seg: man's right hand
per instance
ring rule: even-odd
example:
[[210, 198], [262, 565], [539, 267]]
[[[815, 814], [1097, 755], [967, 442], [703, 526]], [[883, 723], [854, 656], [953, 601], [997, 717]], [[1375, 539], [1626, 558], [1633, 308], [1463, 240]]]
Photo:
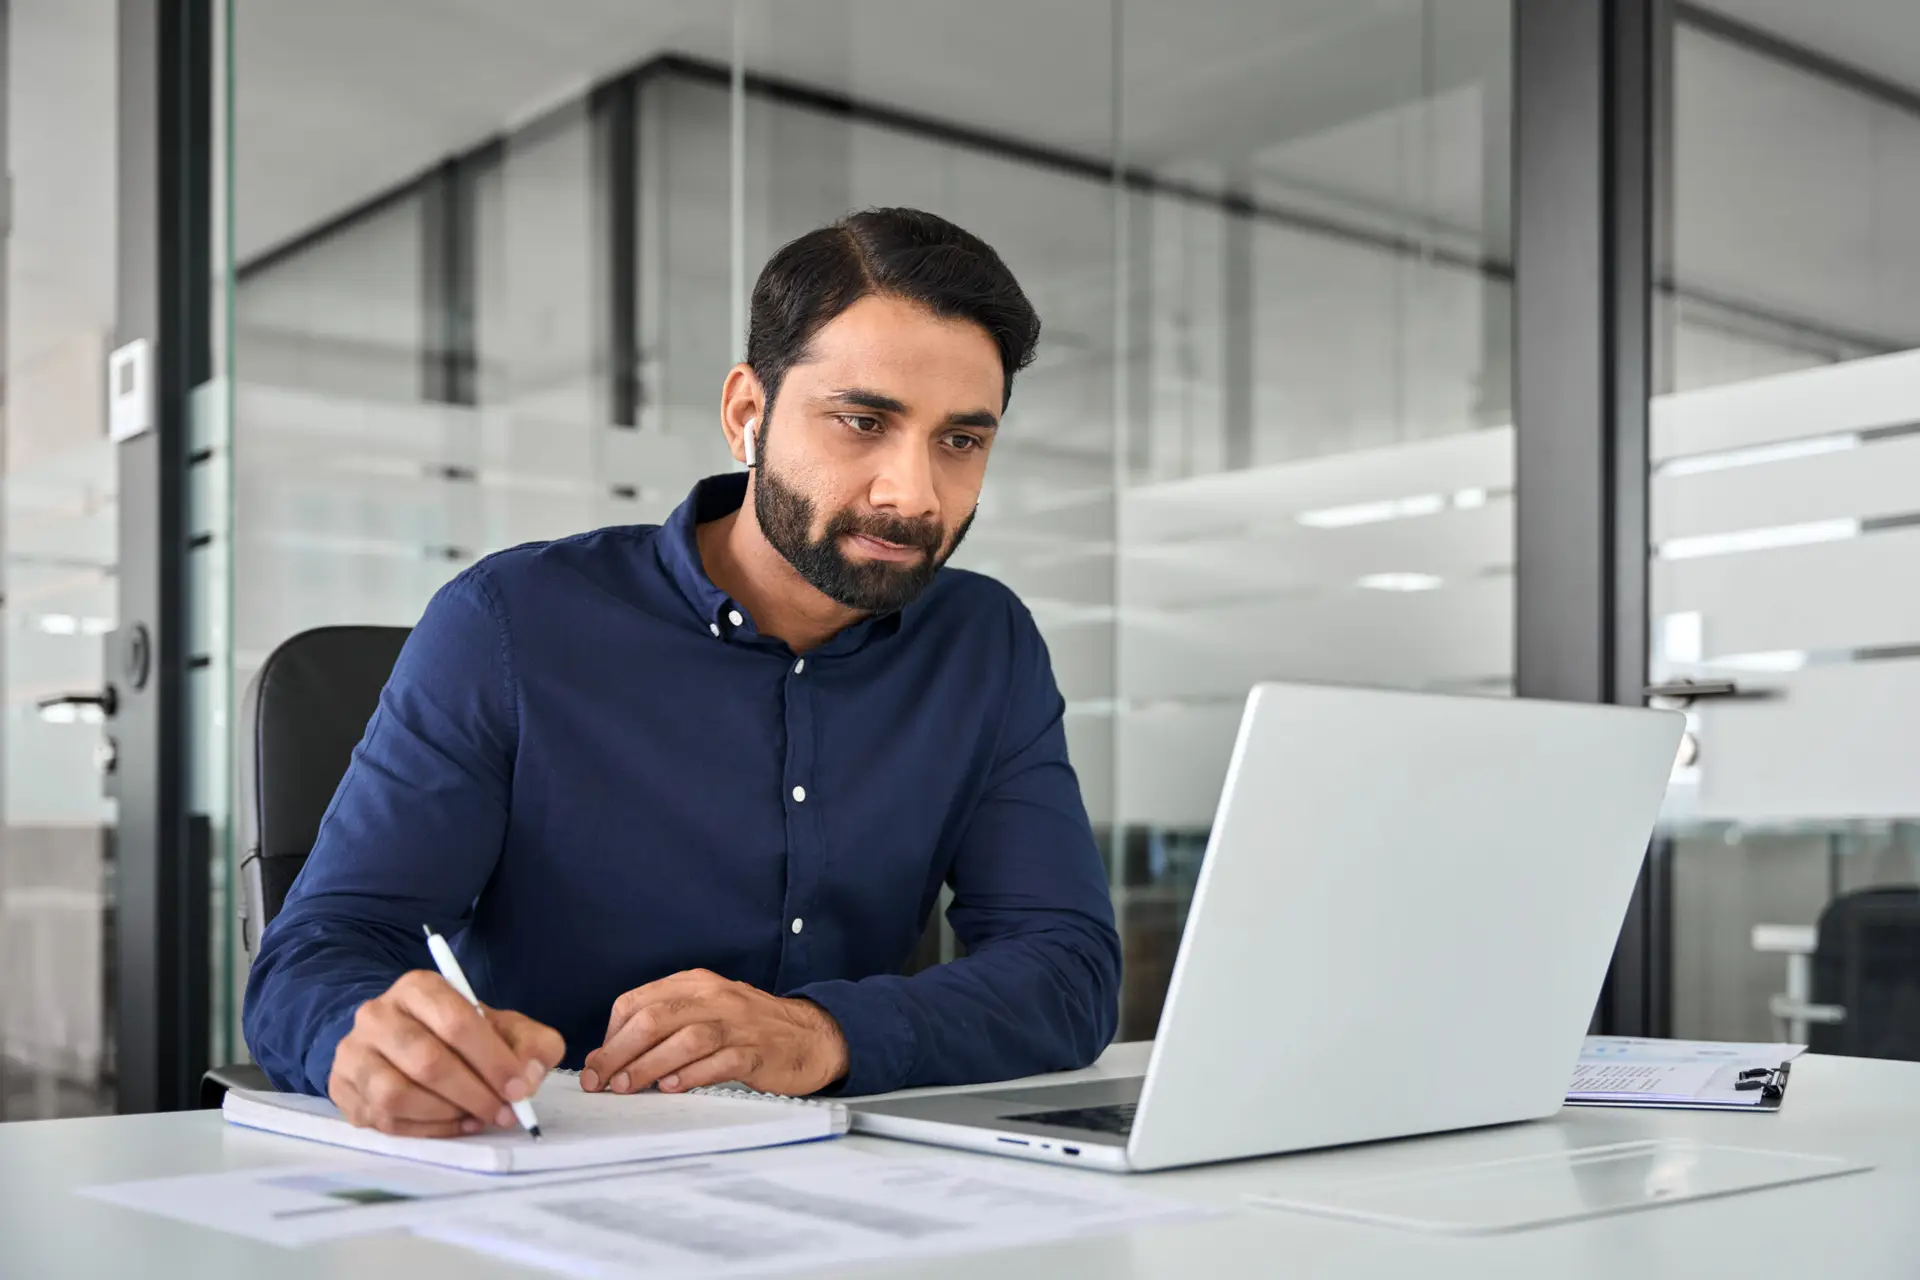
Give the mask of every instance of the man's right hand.
[[328, 1084], [329, 1097], [351, 1123], [395, 1135], [437, 1137], [476, 1133], [489, 1126], [512, 1129], [517, 1123], [508, 1104], [531, 1096], [546, 1073], [564, 1057], [561, 1034], [516, 1012], [488, 1009], [483, 1016], [436, 972], [418, 969], [401, 976], [385, 993], [360, 1005], [351, 1031], [338, 1044]]

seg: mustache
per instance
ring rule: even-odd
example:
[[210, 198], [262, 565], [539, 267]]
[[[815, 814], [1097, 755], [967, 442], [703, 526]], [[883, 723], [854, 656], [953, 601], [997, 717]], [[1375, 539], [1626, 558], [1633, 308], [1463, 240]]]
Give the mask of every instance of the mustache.
[[828, 541], [847, 534], [859, 534], [897, 545], [919, 549], [929, 556], [937, 555], [944, 543], [944, 529], [934, 520], [908, 520], [876, 513], [863, 514], [844, 509], [829, 522], [825, 535]]

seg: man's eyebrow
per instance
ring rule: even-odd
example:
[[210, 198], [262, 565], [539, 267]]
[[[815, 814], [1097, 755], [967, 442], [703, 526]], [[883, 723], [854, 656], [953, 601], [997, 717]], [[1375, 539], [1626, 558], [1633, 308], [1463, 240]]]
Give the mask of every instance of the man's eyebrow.
[[[861, 388], [841, 388], [828, 393], [825, 398], [829, 402], [849, 407], [865, 408], [880, 412], [905, 415], [909, 408], [903, 401], [883, 393]], [[986, 430], [997, 430], [999, 423], [998, 416], [988, 410], [981, 409], [951, 414], [945, 420], [945, 425], [952, 427], [967, 427]]]
[[878, 392], [857, 388], [844, 388], [829, 393], [826, 400], [853, 407], [869, 408], [877, 411], [898, 414], [905, 414], [909, 407], [898, 399]]

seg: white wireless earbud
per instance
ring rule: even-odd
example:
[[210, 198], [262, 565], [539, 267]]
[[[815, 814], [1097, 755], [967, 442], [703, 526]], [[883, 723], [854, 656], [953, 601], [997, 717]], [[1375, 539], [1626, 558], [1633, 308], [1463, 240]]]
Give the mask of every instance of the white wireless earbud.
[[756, 445], [755, 434], [757, 426], [757, 416], [747, 419], [743, 429], [745, 464], [749, 469], [756, 465]]

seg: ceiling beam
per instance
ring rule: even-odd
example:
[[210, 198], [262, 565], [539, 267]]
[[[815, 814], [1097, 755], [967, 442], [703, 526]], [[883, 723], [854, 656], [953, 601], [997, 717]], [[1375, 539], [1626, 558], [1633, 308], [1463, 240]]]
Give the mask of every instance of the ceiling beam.
[[1673, 11], [1676, 23], [1738, 47], [1756, 55], [1826, 81], [1907, 114], [1920, 116], [1920, 90], [1900, 83], [1705, 6], [1685, 0], [1676, 0]]

